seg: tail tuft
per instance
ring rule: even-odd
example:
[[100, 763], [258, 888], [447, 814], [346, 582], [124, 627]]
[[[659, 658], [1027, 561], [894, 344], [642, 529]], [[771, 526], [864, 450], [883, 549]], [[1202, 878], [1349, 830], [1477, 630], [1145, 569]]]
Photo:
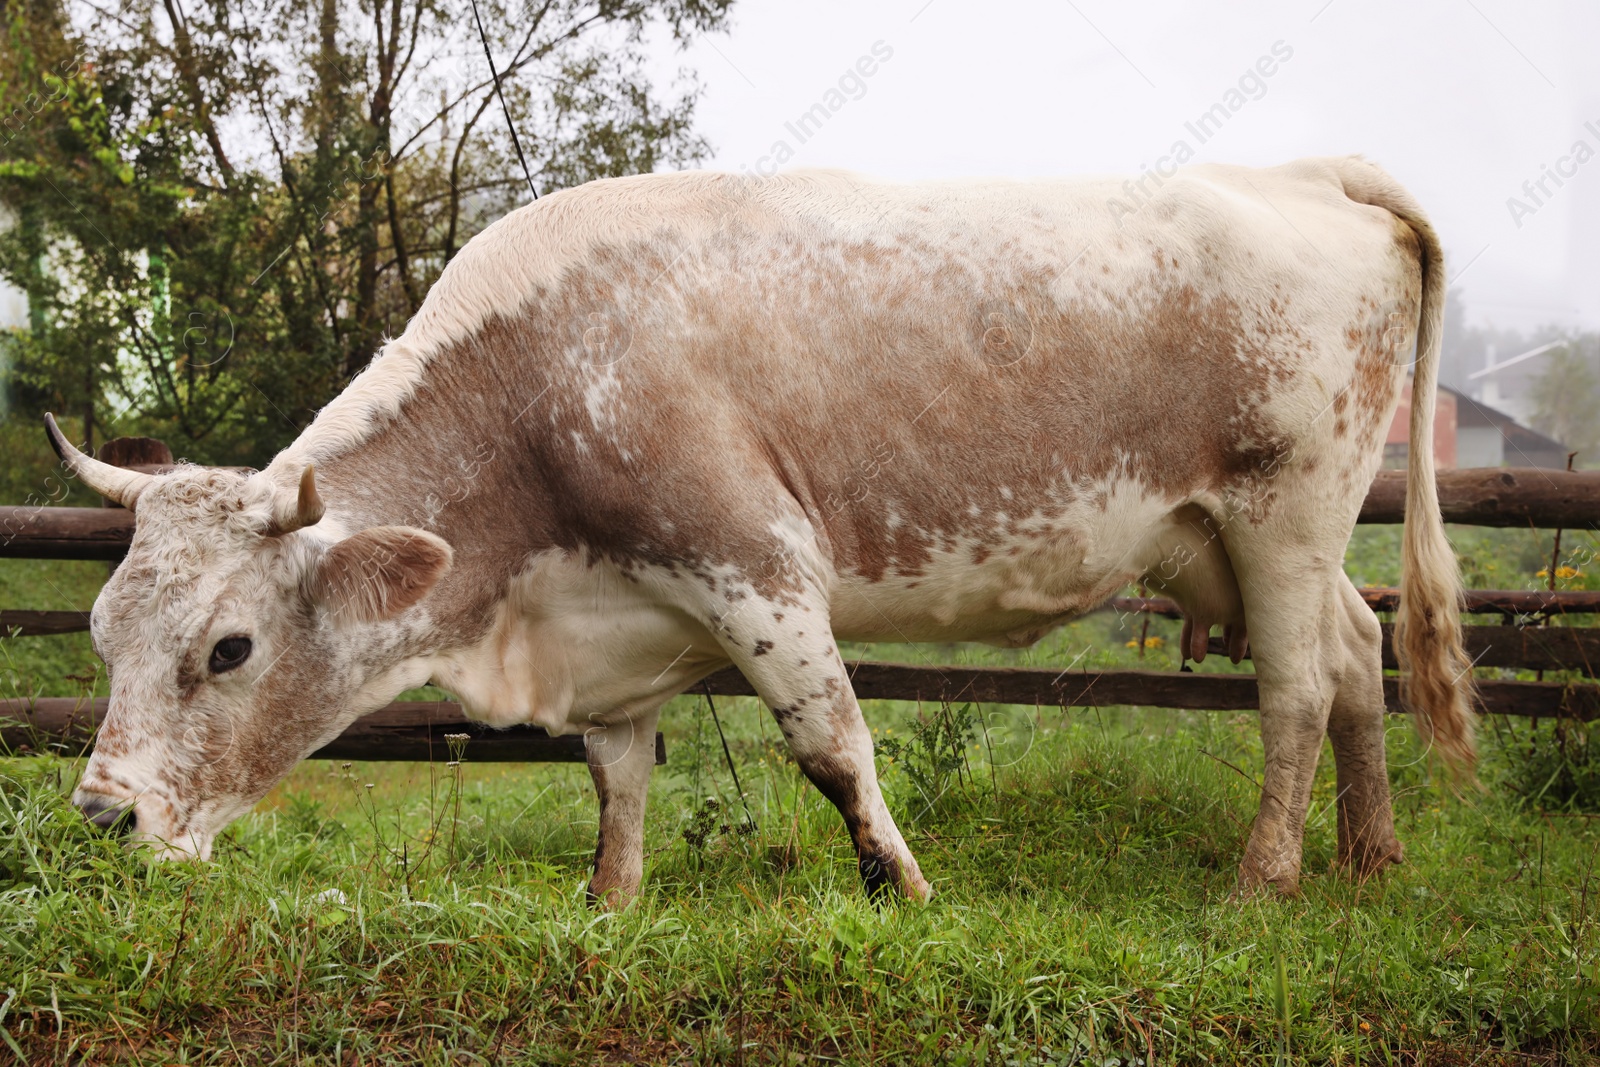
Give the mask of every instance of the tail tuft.
[[1463, 648], [1459, 613], [1462, 589], [1457, 558], [1446, 536], [1439, 508], [1432, 442], [1447, 279], [1439, 239], [1416, 201], [1392, 178], [1372, 163], [1353, 157], [1336, 164], [1347, 196], [1358, 202], [1384, 208], [1411, 227], [1417, 237], [1421, 253], [1422, 291], [1410, 414], [1408, 477], [1402, 548], [1402, 580], [1394, 643], [1401, 671], [1400, 688], [1402, 703], [1413, 713], [1420, 732], [1457, 775], [1470, 779], [1475, 761], [1472, 668]]

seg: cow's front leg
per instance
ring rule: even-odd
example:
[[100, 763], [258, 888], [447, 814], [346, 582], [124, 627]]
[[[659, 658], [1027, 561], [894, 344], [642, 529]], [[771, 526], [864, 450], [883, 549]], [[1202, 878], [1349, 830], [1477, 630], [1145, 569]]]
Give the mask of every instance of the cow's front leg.
[[599, 824], [593, 874], [589, 887], [590, 899], [607, 907], [621, 906], [637, 895], [643, 877], [644, 819], [650, 773], [654, 765], [658, 709], [615, 724], [597, 724], [585, 732], [586, 761], [599, 798]]
[[803, 773], [840, 812], [856, 849], [860, 874], [870, 896], [889, 893], [920, 900], [930, 896], [929, 887], [886, 806], [875, 773], [872, 740], [832, 636], [826, 609], [822, 605], [744, 600], [719, 619], [715, 632], [731, 657], [766, 702]]

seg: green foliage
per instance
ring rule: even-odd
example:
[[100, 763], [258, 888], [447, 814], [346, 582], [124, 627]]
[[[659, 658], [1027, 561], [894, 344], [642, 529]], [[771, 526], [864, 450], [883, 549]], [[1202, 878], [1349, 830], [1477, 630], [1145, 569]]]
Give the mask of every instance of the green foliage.
[[[421, 0], [379, 6], [268, 0], [219, 5], [154, 5], [73, 28], [54, 1], [8, 0], [0, 49], [0, 205], [16, 223], [0, 233], [0, 274], [30, 297], [30, 327], [0, 340], [13, 416], [31, 421], [45, 408], [74, 414], [87, 440], [142, 432], [168, 441], [180, 457], [221, 464], [262, 465], [369, 361], [384, 337], [399, 334], [436, 277], [473, 234], [526, 198], [526, 186], [482, 65], [454, 10]], [[658, 0], [652, 3], [564, 0], [525, 11], [483, 0], [483, 16], [505, 80], [505, 96], [542, 189], [691, 163], [706, 151], [692, 127], [697, 89], [691, 81], [663, 90], [647, 78], [642, 35], [664, 27], [682, 42], [723, 27], [731, 0]]]
[[1533, 406], [1531, 425], [1579, 453], [1578, 459], [1590, 465], [1600, 462], [1600, 338], [1590, 335], [1545, 355], [1544, 366], [1530, 389], [1529, 398]]
[[903, 805], [913, 820], [921, 819], [950, 804], [964, 788], [972, 785], [972, 770], [968, 750], [976, 747], [981, 724], [971, 703], [958, 707], [942, 702], [929, 713], [920, 712], [911, 722], [909, 735], [903, 738], [883, 737], [876, 741], [875, 748], [894, 767], [904, 774], [911, 787]]
[[1503, 750], [1506, 769], [1504, 780], [1508, 788], [1521, 795], [1530, 810], [1600, 815], [1600, 724], [1556, 720], [1525, 725], [1512, 722], [1496, 726], [1507, 734]]

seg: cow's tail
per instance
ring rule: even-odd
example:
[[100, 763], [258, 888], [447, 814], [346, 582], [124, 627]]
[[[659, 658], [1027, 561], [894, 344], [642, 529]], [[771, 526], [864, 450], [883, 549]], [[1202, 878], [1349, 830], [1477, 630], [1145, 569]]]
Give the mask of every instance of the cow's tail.
[[1445, 534], [1438, 501], [1433, 450], [1433, 429], [1447, 281], [1440, 242], [1418, 203], [1384, 170], [1358, 157], [1340, 161], [1339, 171], [1347, 195], [1354, 201], [1384, 208], [1413, 229], [1420, 247], [1422, 290], [1410, 411], [1408, 473], [1402, 549], [1401, 592], [1393, 641], [1400, 670], [1401, 702], [1414, 713], [1420, 733], [1440, 752], [1451, 769], [1470, 776], [1475, 759], [1472, 679], [1469, 660], [1463, 649], [1459, 607], [1462, 587], [1456, 556]]

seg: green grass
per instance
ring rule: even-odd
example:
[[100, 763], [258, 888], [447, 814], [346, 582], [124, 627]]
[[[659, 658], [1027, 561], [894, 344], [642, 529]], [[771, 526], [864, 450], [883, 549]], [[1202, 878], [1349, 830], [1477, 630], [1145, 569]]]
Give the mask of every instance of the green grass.
[[[0, 696], [77, 696], [91, 691], [96, 695], [105, 695], [107, 689], [103, 664], [94, 653], [88, 633], [8, 638], [0, 633], [0, 670], [7, 673], [0, 680]], [[0, 559], [0, 608], [11, 610], [89, 610], [107, 575], [107, 564], [101, 562]]]
[[[1434, 781], [1408, 723], [1395, 718], [1389, 736], [1398, 828], [1409, 862], [1364, 885], [1330, 872], [1335, 847], [1332, 760], [1325, 752], [1308, 827], [1302, 896], [1232, 901], [1234, 873], [1256, 805], [1261, 752], [1255, 716], [1138, 710], [936, 709], [869, 702], [886, 790], [937, 896], [926, 906], [868, 904], [839, 818], [794, 769], [767, 714], [751, 699], [718, 701], [758, 829], [747, 834], [703, 699], [678, 698], [663, 718], [670, 760], [653, 778], [644, 896], [620, 914], [591, 910], [583, 896], [595, 825], [594, 794], [582, 767], [482, 765], [400, 765], [305, 763], [220, 841], [211, 865], [152, 865], [89, 829], [65, 800], [81, 764], [51, 757], [0, 761], [0, 1061], [95, 1063], [911, 1063], [1600, 1063], [1600, 938], [1594, 869], [1600, 843], [1600, 740], [1569, 725], [1495, 721], [1484, 728], [1483, 789], [1459, 797]], [[1138, 666], [1137, 631], [1101, 614], [1068, 625], [1034, 649], [1009, 652], [965, 646], [856, 647], [846, 653], [930, 663]], [[16, 607], [87, 607], [104, 566], [1, 562], [0, 603]], [[79, 636], [0, 642], [15, 664], [0, 684], [79, 693], [95, 660]], [[1532, 587], [1549, 542], [1518, 531], [1475, 531], [1463, 547], [1473, 585]], [[1392, 582], [1393, 530], [1359, 530], [1347, 562], [1358, 581]], [[941, 765], [919, 742], [934, 719], [959, 728], [964, 711], [981, 728]], [[1143, 666], [1171, 670], [1178, 624], [1152, 619]]]
[[[1229, 900], [1235, 866], [1254, 811], [1261, 744], [1253, 717], [1119, 710], [1096, 714], [986, 708], [1011, 741], [992, 767], [980, 738], [930, 806], [901, 766], [879, 766], [936, 896], [931, 905], [874, 907], [863, 899], [840, 820], [784, 757], [765, 714], [750, 699], [720, 702], [758, 830], [746, 835], [703, 703], [681, 698], [666, 718], [670, 760], [653, 781], [644, 898], [618, 915], [591, 910], [582, 897], [596, 813], [582, 767], [472, 765], [368, 765], [305, 764], [222, 840], [209, 866], [150, 865], [91, 832], [63, 800], [77, 765], [56, 759], [11, 760], [0, 781], [0, 1028], [27, 1062], [537, 1062], [941, 1062], [950, 1063], [1187, 1062], [1586, 1062], [1600, 1050], [1600, 941], [1594, 873], [1600, 822], [1542, 813], [1519, 801], [1513, 750], [1528, 741], [1527, 724], [1488, 733], [1484, 792], [1458, 799], [1431, 782], [1405, 722], [1391, 732], [1398, 829], [1410, 862], [1362, 886], [1333, 873], [1332, 760], [1325, 756], [1306, 841], [1306, 877], [1300, 899]], [[879, 736], [907, 736], [915, 713], [900, 706], [868, 705]], [[711, 833], [698, 849], [684, 839], [697, 812], [711, 811]]]

